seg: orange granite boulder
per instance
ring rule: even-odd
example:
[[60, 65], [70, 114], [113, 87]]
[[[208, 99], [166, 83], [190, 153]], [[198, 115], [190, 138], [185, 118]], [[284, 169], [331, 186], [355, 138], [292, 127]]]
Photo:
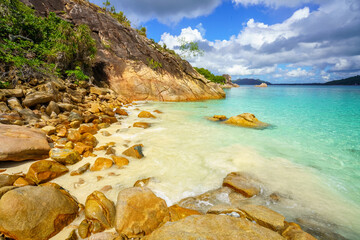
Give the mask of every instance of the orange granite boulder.
[[226, 176], [223, 182], [223, 186], [227, 186], [240, 193], [246, 197], [251, 197], [260, 193], [260, 186], [259, 182], [247, 174], [238, 172], [232, 172]]
[[94, 164], [91, 166], [90, 171], [98, 171], [110, 168], [113, 164], [113, 162], [112, 160], [107, 158], [100, 157], [96, 159]]
[[50, 147], [47, 140], [45, 133], [39, 130], [25, 127], [23, 126], [8, 125], [0, 124], [0, 161], [20, 161], [32, 159], [36, 159], [35, 160], [47, 158], [49, 155]]
[[44, 240], [48, 239], [60, 232], [63, 228], [73, 221], [77, 215], [78, 211], [78, 204], [69, 194], [65, 194], [60, 190], [51, 186], [24, 186], [26, 187], [17, 188], [7, 192], [0, 198], [0, 231], [10, 238], [26, 240], [34, 240], [32, 239]]
[[145, 187], [134, 187], [132, 188], [128, 188], [120, 191], [118, 195], [116, 207], [115, 228], [120, 235], [129, 238], [138, 238], [149, 234], [164, 223], [170, 220], [168, 208], [165, 201], [157, 196], [149, 189]]
[[27, 175], [26, 173], [26, 178], [31, 180], [37, 184], [46, 182], [56, 178], [68, 172], [69, 170], [68, 168], [61, 164], [55, 161], [45, 160], [41, 160], [32, 164], [29, 169]]
[[143, 154], [142, 152], [142, 149], [143, 145], [141, 144], [137, 144], [139, 145], [135, 145], [129, 148], [122, 153], [123, 154], [127, 156], [137, 158], [139, 159], [145, 156]]
[[138, 116], [140, 118], [156, 118], [153, 114], [147, 111], [143, 111], [139, 113]]
[[256, 118], [254, 114], [248, 113], [242, 113], [242, 114], [235, 116], [231, 117], [227, 120], [224, 123], [237, 126], [249, 128], [254, 128], [261, 129], [265, 128], [269, 126], [269, 124], [260, 121]]

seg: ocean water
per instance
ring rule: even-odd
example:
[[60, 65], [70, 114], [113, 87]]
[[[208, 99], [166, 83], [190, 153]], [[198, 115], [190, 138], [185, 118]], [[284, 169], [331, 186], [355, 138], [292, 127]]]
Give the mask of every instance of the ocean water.
[[[227, 90], [227, 98], [223, 100], [177, 103], [150, 103], [144, 106], [160, 109], [165, 113], [158, 125], [158, 132], [147, 135], [152, 154], [158, 154], [157, 163], [161, 174], [156, 177], [160, 182], [151, 186], [173, 202], [187, 196], [191, 196], [221, 185], [222, 178], [230, 171], [244, 171], [252, 174], [264, 182], [269, 194], [274, 191], [288, 196], [288, 201], [270, 207], [283, 213], [288, 219], [305, 218], [324, 223], [325, 227], [331, 228], [349, 239], [359, 239], [360, 233], [360, 87], [336, 86], [271, 86], [267, 88], [257, 88], [249, 86]], [[258, 130], [229, 126], [222, 123], [208, 121], [206, 117], [219, 114], [229, 117], [247, 112], [253, 113], [260, 120], [271, 124], [270, 129]]]

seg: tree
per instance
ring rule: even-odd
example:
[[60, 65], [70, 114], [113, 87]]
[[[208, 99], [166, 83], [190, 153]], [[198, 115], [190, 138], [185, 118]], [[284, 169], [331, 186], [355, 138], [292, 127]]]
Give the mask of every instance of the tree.
[[199, 42], [195, 42], [191, 41], [192, 42], [187, 41], [183, 38], [179, 38], [179, 40], [178, 40], [180, 44], [179, 50], [181, 51], [180, 55], [185, 58], [189, 58], [193, 57], [202, 56], [204, 55], [204, 50], [200, 49], [198, 43]]

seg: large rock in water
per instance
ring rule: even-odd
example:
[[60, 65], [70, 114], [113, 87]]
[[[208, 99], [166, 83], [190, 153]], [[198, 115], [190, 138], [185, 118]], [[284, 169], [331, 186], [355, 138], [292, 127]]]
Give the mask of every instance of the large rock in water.
[[215, 215], [210, 214], [206, 215], [194, 215], [172, 223], [169, 222], [156, 230], [151, 234], [142, 240], [186, 240], [203, 239], [222, 240], [226, 239], [247, 240], [284, 240], [284, 238], [277, 233], [267, 229], [245, 219], [222, 215]]
[[[110, 14], [104, 14], [102, 9], [86, 1], [56, 0], [23, 0], [23, 2], [31, 3], [40, 14], [44, 16], [51, 12], [61, 13], [60, 17], [64, 18], [76, 25], [82, 24], [86, 24], [91, 28], [92, 36], [96, 41], [98, 50], [93, 71], [95, 79], [100, 82], [104, 80], [108, 82], [114, 91], [130, 100], [182, 101], [186, 101], [206, 99], [215, 99], [224, 98], [225, 94], [219, 85], [211, 82], [207, 80], [193, 69], [190, 64], [154, 42], [141, 35], [134, 29], [124, 26], [110, 16]], [[158, 67], [153, 64], [157, 63]]]
[[27, 186], [25, 187], [19, 188], [6, 192], [0, 200], [0, 231], [11, 238], [25, 240], [45, 240], [57, 234], [62, 229], [74, 220], [78, 212], [78, 203], [67, 194], [65, 194], [60, 190], [51, 186], [40, 186], [36, 187], [32, 186]]
[[159, 198], [149, 189], [145, 187], [134, 187], [125, 189], [119, 192], [116, 206], [115, 229], [121, 236], [125, 236], [128, 238], [137, 238], [149, 234], [162, 224], [170, 220], [169, 212], [166, 203], [163, 199]]
[[21, 161], [31, 159], [43, 159], [49, 156], [50, 147], [47, 141], [46, 136], [43, 132], [38, 130], [20, 126], [6, 125], [0, 124], [0, 161]]
[[242, 114], [235, 116], [231, 117], [227, 120], [224, 122], [227, 124], [239, 126], [249, 128], [255, 128], [260, 129], [265, 128], [269, 126], [269, 124], [260, 121], [256, 118], [254, 114], [248, 113], [242, 113]]

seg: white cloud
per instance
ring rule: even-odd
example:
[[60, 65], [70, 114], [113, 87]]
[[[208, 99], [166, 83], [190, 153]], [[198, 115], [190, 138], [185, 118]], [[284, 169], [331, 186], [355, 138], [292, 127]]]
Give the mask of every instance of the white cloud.
[[288, 71], [286, 75], [290, 77], [296, 77], [294, 78], [309, 76], [313, 76], [314, 74], [307, 71], [304, 69], [299, 68], [295, 69]]
[[254, 5], [265, 5], [265, 6], [277, 8], [281, 6], [291, 7], [295, 7], [300, 5], [300, 4], [312, 2], [316, 2], [318, 1], [304, 0], [232, 0], [232, 2], [239, 5], [240, 4], [245, 6]]
[[[205, 51], [205, 56], [189, 59], [192, 64], [199, 67], [205, 67], [218, 74], [227, 73], [233, 75], [233, 80], [238, 76], [255, 76], [269, 74], [276, 78], [282, 78], [286, 80], [297, 79], [316, 81], [331, 80], [359, 73], [360, 69], [360, 17], [360, 4], [355, 0], [328, 0], [321, 4], [319, 8], [311, 13], [307, 6], [297, 10], [290, 17], [281, 23], [270, 25], [250, 18], [238, 35], [229, 38], [212, 41], [207, 40], [198, 29], [184, 28], [179, 36], [173, 36], [167, 33], [162, 34], [161, 41], [174, 48], [178, 45], [178, 38], [184, 37], [188, 40], [197, 42]], [[242, 4], [250, 4], [250, 1], [236, 1]], [[282, 4], [282, 1], [270, 0], [275, 4]], [[251, 3], [264, 3], [264, 1], [258, 0]], [[303, 3], [307, 1], [296, 1]]]

